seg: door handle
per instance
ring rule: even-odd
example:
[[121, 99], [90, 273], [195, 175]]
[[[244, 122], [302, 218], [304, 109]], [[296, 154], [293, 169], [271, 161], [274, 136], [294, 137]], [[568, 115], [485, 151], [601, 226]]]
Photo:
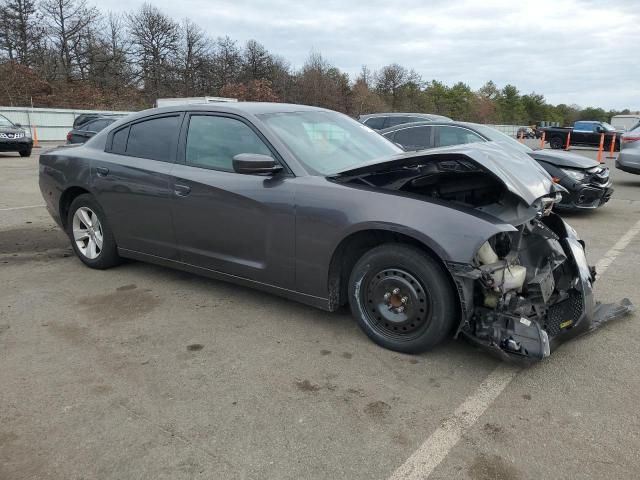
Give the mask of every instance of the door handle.
[[109, 169], [105, 167], [96, 167], [96, 171], [98, 176], [103, 177], [107, 176], [109, 172]]
[[191, 191], [191, 187], [185, 185], [175, 184], [174, 187], [174, 191], [177, 196], [188, 196]]

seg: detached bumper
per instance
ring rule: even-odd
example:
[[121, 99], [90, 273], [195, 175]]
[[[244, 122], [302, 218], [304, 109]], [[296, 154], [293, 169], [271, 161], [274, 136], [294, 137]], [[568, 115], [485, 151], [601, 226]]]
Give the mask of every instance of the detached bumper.
[[[528, 297], [519, 302], [504, 303], [500, 308], [480, 308], [476, 305], [474, 315], [459, 330], [470, 342], [491, 354], [507, 362], [526, 365], [542, 360], [564, 342], [597, 329], [608, 322], [631, 313], [636, 307], [626, 298], [615, 304], [602, 304], [594, 300], [593, 285], [596, 275], [595, 268], [588, 265], [583, 245], [571, 228], [553, 213], [548, 228], [558, 236], [546, 233], [550, 245], [554, 245], [557, 271], [545, 273], [543, 267], [528, 285]], [[528, 302], [538, 303], [534, 315], [521, 307]], [[461, 285], [463, 277], [474, 277], [458, 269], [456, 281]], [[539, 239], [531, 248], [542, 245]], [[469, 286], [468, 279], [464, 282]], [[533, 260], [537, 262], [536, 255]]]

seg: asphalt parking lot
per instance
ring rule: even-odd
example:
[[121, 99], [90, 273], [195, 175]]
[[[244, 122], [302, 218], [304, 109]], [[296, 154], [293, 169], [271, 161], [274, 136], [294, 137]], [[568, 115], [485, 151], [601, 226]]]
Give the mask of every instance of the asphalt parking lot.
[[[383, 350], [366, 339], [347, 312], [331, 314], [262, 293], [142, 263], [131, 262], [107, 271], [90, 270], [73, 256], [67, 240], [43, 209], [37, 182], [37, 153], [30, 158], [0, 153], [0, 401], [0, 479], [367, 479], [408, 478], [496, 480], [513, 479], [637, 478], [640, 467], [640, 418], [637, 411], [640, 391], [640, 324], [637, 313], [563, 346], [545, 361], [523, 371], [506, 367], [462, 341], [452, 341], [427, 355], [409, 356]], [[627, 297], [639, 304], [640, 235], [629, 234], [640, 221], [640, 177], [615, 170], [609, 159], [616, 190], [612, 201], [599, 211], [564, 216], [585, 239], [591, 263], [609, 266], [597, 282], [596, 293], [604, 303]], [[487, 384], [487, 379], [499, 378], [499, 389]], [[574, 150], [595, 158], [594, 150]]]

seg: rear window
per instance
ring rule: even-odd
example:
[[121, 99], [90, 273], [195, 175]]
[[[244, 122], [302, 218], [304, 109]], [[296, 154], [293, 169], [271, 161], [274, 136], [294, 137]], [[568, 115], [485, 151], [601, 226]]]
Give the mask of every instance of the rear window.
[[396, 132], [394, 139], [395, 142], [403, 146], [404, 150], [417, 150], [429, 148], [432, 146], [430, 140], [432, 127], [428, 126], [423, 126], [419, 127], [413, 127], [405, 128]]
[[364, 123], [366, 125], [370, 128], [375, 129], [373, 130], [378, 130], [382, 129], [384, 125], [385, 117], [374, 117], [366, 120]]

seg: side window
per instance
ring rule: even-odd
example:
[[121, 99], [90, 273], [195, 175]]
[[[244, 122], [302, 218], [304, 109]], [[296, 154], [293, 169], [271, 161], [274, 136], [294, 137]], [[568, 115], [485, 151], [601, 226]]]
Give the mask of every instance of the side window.
[[113, 135], [111, 148], [110, 152], [117, 154], [125, 154], [127, 144], [127, 140], [129, 132], [129, 128], [128, 126], [116, 131]]
[[175, 116], [155, 118], [132, 124], [130, 128], [130, 132], [126, 148], [126, 154], [132, 156], [167, 162], [171, 161], [172, 157], [172, 151], [176, 150], [180, 116]]
[[434, 128], [436, 128], [437, 136], [437, 142], [436, 146], [440, 147], [445, 146], [456, 145], [479, 142], [485, 141], [478, 135], [464, 128], [439, 126]]
[[385, 117], [375, 117], [367, 119], [364, 123], [364, 124], [370, 128], [375, 130], [379, 130], [383, 128], [384, 124]]
[[595, 125], [588, 122], [576, 122], [574, 125], [574, 130], [579, 131], [588, 131], [590, 132], [595, 130]]
[[271, 155], [270, 150], [250, 127], [241, 121], [232, 118], [203, 115], [191, 115], [187, 135], [185, 160], [187, 165], [204, 168], [227, 171], [233, 171], [233, 156], [243, 153], [253, 153], [267, 155]]
[[395, 136], [395, 142], [401, 145], [408, 150], [416, 150], [430, 148], [431, 144], [430, 140], [432, 127], [428, 126], [406, 128], [398, 131]]

